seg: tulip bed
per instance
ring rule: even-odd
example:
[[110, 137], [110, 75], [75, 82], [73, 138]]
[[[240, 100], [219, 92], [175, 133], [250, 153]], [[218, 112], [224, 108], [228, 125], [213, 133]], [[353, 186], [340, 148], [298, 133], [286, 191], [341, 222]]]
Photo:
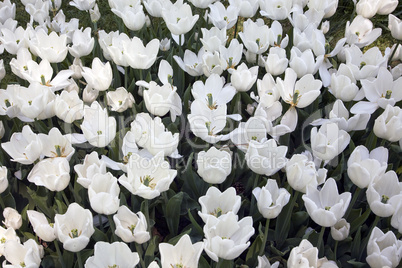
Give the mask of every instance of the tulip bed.
[[276, 0], [179, 0], [173, 3], [168, 0], [74, 0], [70, 2], [58, 0], [2, 0], [0, 4], [0, 138], [0, 205], [2, 210], [0, 232], [0, 260], [3, 267], [167, 267], [399, 267], [402, 256], [402, 185], [401, 181], [402, 131], [402, 52], [400, 44], [402, 37], [402, 5], [396, 0]]

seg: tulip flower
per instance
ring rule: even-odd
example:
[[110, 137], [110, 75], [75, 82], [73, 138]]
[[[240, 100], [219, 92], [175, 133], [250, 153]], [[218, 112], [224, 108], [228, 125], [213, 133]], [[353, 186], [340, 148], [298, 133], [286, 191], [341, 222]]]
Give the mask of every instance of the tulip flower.
[[121, 112], [123, 112], [129, 108], [131, 108], [133, 104], [135, 101], [133, 95], [127, 91], [124, 87], [120, 87], [113, 91], [108, 91], [107, 94], [107, 100], [108, 104], [111, 108], [112, 111]]
[[231, 172], [232, 168], [232, 160], [230, 152], [223, 150], [219, 150], [212, 146], [207, 152], [202, 151], [197, 154], [197, 173], [202, 177], [205, 182], [213, 184], [218, 184], [222, 183]]
[[376, 109], [380, 107], [385, 109], [387, 105], [393, 106], [402, 99], [402, 93], [398, 90], [402, 85], [402, 77], [394, 81], [391, 73], [384, 67], [380, 67], [376, 79], [362, 79], [361, 82], [365, 95], [369, 102], [363, 101], [358, 102], [351, 108], [351, 112], [357, 114], [363, 113], [367, 113], [372, 114]]
[[9, 142], [2, 143], [1, 145], [4, 150], [12, 157], [11, 161], [18, 162], [22, 164], [27, 165], [31, 164], [39, 158], [42, 152], [42, 144], [37, 134], [35, 134], [27, 124], [23, 128], [21, 133], [13, 133]]
[[169, 163], [163, 159], [164, 155], [163, 152], [160, 152], [151, 159], [144, 158], [137, 154], [132, 154], [129, 159], [127, 171], [127, 175], [122, 175], [117, 181], [133, 194], [146, 199], [153, 199], [158, 196], [163, 192], [168, 190], [170, 185], [176, 176], [177, 174], [177, 170], [171, 169]]
[[113, 117], [108, 117], [107, 109], [101, 107], [99, 103], [95, 101], [91, 106], [84, 106], [84, 119], [81, 125], [81, 128], [85, 137], [92, 146], [98, 147], [102, 147], [106, 146], [115, 138], [116, 132], [116, 119]]
[[388, 150], [383, 147], [378, 147], [374, 149], [369, 153], [368, 149], [362, 145], [358, 145], [351, 154], [347, 162], [348, 166], [347, 173], [352, 182], [360, 188], [366, 188], [373, 182], [378, 180], [385, 173], [388, 166]]
[[344, 215], [348, 207], [351, 200], [351, 192], [344, 192], [341, 194], [338, 193], [338, 188], [334, 179], [329, 178], [324, 184], [320, 191], [315, 188], [311, 186], [307, 186], [307, 193], [301, 196], [305, 203], [306, 209], [312, 220], [323, 227], [330, 227], [335, 225]]
[[66, 92], [68, 91], [62, 91], [60, 95], [56, 95], [55, 104], [55, 113], [57, 117], [67, 123], [71, 123], [75, 121], [75, 120], [79, 120], [83, 118], [84, 112], [84, 103], [78, 95], [77, 91]]
[[263, 16], [268, 18], [272, 20], [283, 20], [287, 18], [290, 14], [292, 6], [292, 1], [284, 0], [259, 0], [260, 8], [260, 14]]
[[263, 216], [264, 218], [269, 219], [273, 219], [277, 217], [280, 213], [285, 205], [289, 202], [290, 197], [290, 193], [284, 188], [279, 188], [277, 182], [271, 179], [268, 179], [267, 184], [263, 188], [257, 187], [252, 192], [255, 197], [257, 201], [257, 206], [259, 211]]
[[172, 122], [174, 122], [177, 116], [181, 114], [182, 110], [182, 104], [180, 96], [177, 93], [177, 88], [170, 84], [166, 84], [162, 86], [157, 85], [153, 80], [149, 83], [142, 83], [145, 81], [139, 81], [135, 84], [142, 85], [148, 88], [148, 90], [144, 90], [143, 94], [144, 98], [145, 105], [147, 109], [151, 114], [159, 116], [163, 116], [170, 112], [172, 117]]
[[248, 241], [255, 231], [253, 227], [253, 221], [251, 217], [245, 217], [238, 222], [237, 217], [233, 212], [229, 212], [228, 214], [220, 219], [214, 218], [209, 218], [204, 226], [204, 236], [205, 234], [204, 242], [205, 246], [204, 249], [209, 257], [216, 262], [221, 258], [227, 260], [231, 260], [236, 258], [250, 246], [250, 242]]
[[70, 181], [70, 166], [68, 160], [64, 157], [55, 157], [53, 158], [47, 158], [40, 161], [34, 166], [28, 175], [28, 181], [38, 186], [43, 186], [52, 191], [63, 191], [68, 185]]
[[231, 79], [231, 83], [234, 88], [238, 91], [243, 92], [250, 90], [252, 86], [253, 86], [257, 79], [258, 71], [258, 66], [251, 67], [250, 69], [244, 64], [246, 63], [243, 63], [237, 67], [237, 69], [232, 72]]
[[384, 57], [378, 47], [374, 47], [369, 49], [364, 53], [356, 46], [352, 46], [345, 49], [346, 64], [351, 70], [356, 80], [367, 79], [373, 78], [377, 76], [380, 66], [385, 66], [387, 59], [387, 57]]
[[262, 54], [268, 49], [269, 45], [269, 29], [267, 25], [261, 20], [263, 19], [258, 19], [257, 22], [254, 22], [250, 19], [249, 19], [243, 23], [243, 31], [238, 33], [245, 47], [253, 53], [258, 54]]
[[350, 223], [345, 220], [343, 218], [339, 220], [335, 225], [331, 226], [331, 235], [333, 239], [337, 241], [341, 241], [347, 238], [349, 234], [350, 230]]
[[109, 215], [114, 214], [118, 209], [120, 201], [119, 197], [120, 189], [117, 183], [117, 179], [109, 172], [105, 174], [97, 174], [97, 176], [94, 176], [91, 182], [88, 187], [88, 196], [90, 203], [92, 209], [96, 212], [100, 214]]
[[148, 113], [139, 113], [131, 124], [131, 130], [134, 135], [137, 145], [146, 149], [153, 155], [155, 155], [162, 151], [165, 156], [170, 155], [176, 151], [179, 141], [179, 134], [177, 133], [173, 134], [165, 128], [160, 117], [155, 117], [153, 120]]
[[16, 13], [16, 5], [9, 0], [5, 0], [0, 3], [0, 23], [3, 24], [10, 18], [15, 19]]
[[402, 233], [402, 205], [400, 204], [399, 204], [393, 214], [391, 218], [391, 226], [398, 230], [399, 233]]
[[355, 115], [349, 118], [349, 113], [342, 101], [338, 99], [335, 102], [329, 114], [329, 119], [319, 119], [315, 120], [310, 124], [315, 126], [320, 125], [327, 123], [336, 123], [341, 130], [345, 130], [347, 132], [353, 131], [362, 130], [366, 129], [367, 124], [370, 118], [370, 115], [365, 113]]
[[214, 2], [216, 1], [214, 0], [189, 0], [194, 6], [198, 8], [203, 9], [207, 8], [208, 6]]
[[325, 161], [329, 161], [333, 159], [343, 151], [348, 145], [350, 141], [350, 135], [345, 131], [340, 129], [336, 123], [327, 123], [322, 125], [318, 131], [315, 126], [311, 131], [311, 146], [314, 156], [319, 158]]
[[399, 2], [398, 0], [387, 0], [383, 1], [380, 1], [379, 4], [377, 12], [377, 14], [384, 15], [388, 15], [393, 12], [396, 8], [398, 6]]
[[358, 86], [356, 84], [356, 80], [352, 71], [350, 67], [342, 63], [339, 67], [337, 72], [332, 74], [330, 83], [329, 92], [335, 96], [336, 98], [346, 102], [358, 98], [359, 90]]
[[229, 73], [232, 73], [235, 69], [236, 66], [240, 63], [243, 51], [243, 44], [240, 44], [238, 40], [236, 39], [232, 39], [228, 47], [222, 46], [224, 45], [219, 46], [219, 49], [220, 57], [226, 61], [227, 65], [227, 69]]
[[21, 227], [22, 223], [22, 218], [18, 211], [10, 207], [6, 207], [3, 211], [3, 215], [4, 219], [3, 224], [4, 224], [6, 228], [12, 228], [15, 230], [19, 229]]
[[382, 30], [378, 28], [373, 29], [373, 23], [369, 20], [358, 14], [350, 24], [349, 20], [346, 25], [345, 33], [345, 37], [347, 38], [346, 42], [351, 45], [353, 44], [360, 48], [367, 46], [374, 42], [381, 34]]
[[222, 28], [212, 27], [211, 29], [201, 28], [202, 36], [202, 38], [200, 38], [201, 43], [202, 43], [205, 50], [210, 52], [213, 53], [219, 50], [221, 46], [225, 46], [226, 42], [228, 38], [227, 34], [227, 30], [226, 28]]
[[373, 131], [377, 137], [382, 138], [394, 142], [398, 141], [402, 139], [402, 112], [401, 108], [397, 106], [393, 107], [388, 104], [383, 113], [379, 116], [377, 118], [374, 123]]
[[[44, 254], [44, 250], [42, 245], [38, 245], [36, 241], [31, 238], [22, 244], [16, 241], [6, 241], [4, 248], [4, 254], [6, 261], [3, 262], [3, 267], [7, 268], [16, 267], [39, 267], [40, 264]], [[11, 263], [11, 265], [8, 265], [7, 262]]]
[[8, 170], [6, 166], [0, 166], [0, 194], [4, 192], [7, 188], [9, 184], [8, 181], [7, 176]]
[[182, 59], [176, 55], [172, 56], [181, 69], [187, 73], [192, 76], [199, 76], [203, 74], [203, 70], [202, 65], [203, 67], [202, 57], [204, 53], [204, 50], [200, 50], [197, 55], [193, 52], [189, 50], [185, 50], [184, 54], [183, 59]]
[[80, 251], [86, 247], [89, 242], [90, 238], [94, 232], [93, 221], [93, 217], [91, 211], [83, 208], [76, 203], [73, 203], [68, 206], [66, 213], [62, 215], [60, 214], [56, 214], [54, 220], [55, 220], [54, 229], [55, 227], [56, 236], [63, 244], [63, 248], [67, 250], [72, 252], [76, 252]]
[[148, 226], [145, 216], [142, 212], [134, 213], [127, 207], [123, 205], [119, 208], [117, 212], [113, 217], [114, 223], [115, 221], [116, 227], [115, 234], [121, 238], [124, 242], [129, 243], [134, 242], [140, 244], [144, 243], [150, 239], [150, 234], [147, 230]]
[[110, 244], [106, 242], [100, 241], [95, 244], [94, 249], [94, 256], [88, 258], [85, 264], [85, 268], [109, 267], [119, 267], [134, 268], [140, 261], [139, 253], [131, 251], [128, 245], [122, 242], [115, 242]]
[[96, 3], [96, 0], [73, 0], [68, 3], [72, 6], [74, 6], [78, 9], [82, 11], [88, 11], [94, 7]]
[[32, 210], [27, 210], [28, 219], [31, 224], [36, 235], [41, 239], [47, 242], [51, 242], [55, 240], [56, 238], [55, 230], [53, 225], [50, 225], [45, 215], [42, 213]]
[[122, 1], [108, 1], [114, 4], [111, 7], [111, 11], [116, 15], [122, 19], [124, 23], [127, 28], [133, 31], [137, 31], [143, 28], [146, 20], [145, 14], [143, 10], [143, 6], [141, 5], [141, 1], [128, 2]]
[[366, 260], [370, 267], [391, 267], [393, 268], [398, 266], [401, 260], [402, 256], [402, 241], [397, 239], [395, 235], [391, 230], [385, 233], [378, 228], [379, 227], [374, 227], [370, 236], [367, 246], [367, 256]]
[[323, 168], [317, 170], [315, 163], [311, 160], [311, 155], [301, 154], [294, 154], [291, 158], [286, 164], [286, 170], [287, 180], [290, 186], [295, 190], [306, 194], [307, 187], [310, 185], [316, 188], [324, 182], [326, 178], [327, 170]]
[[212, 186], [208, 188], [208, 189], [205, 195], [200, 197], [198, 200], [201, 206], [201, 211], [198, 212], [198, 214], [202, 219], [206, 223], [210, 217], [218, 218], [218, 219], [226, 215], [230, 212], [237, 214], [240, 208], [241, 204], [241, 197], [237, 195], [235, 188], [231, 187], [222, 192], [217, 188]]
[[162, 10], [165, 9], [170, 9], [172, 6], [173, 5], [170, 0], [145, 0], [143, 1], [142, 1], [148, 13], [153, 17], [157, 17], [161, 18], [162, 16]]
[[221, 2], [216, 2], [214, 3], [209, 5], [210, 11], [208, 15], [209, 18], [213, 25], [218, 28], [221, 29], [225, 28], [228, 29], [232, 28], [236, 23], [238, 18], [239, 9], [236, 6], [230, 5], [226, 8], [225, 7]]
[[137, 37], [134, 37], [130, 40], [122, 40], [123, 51], [123, 55], [126, 59], [129, 66], [135, 69], [149, 69], [153, 65], [156, 60], [157, 55], [159, 50], [160, 40], [156, 39], [151, 40], [145, 47], [142, 40]]
[[4, 251], [6, 242], [10, 241], [14, 241], [18, 243], [18, 244], [20, 243], [20, 239], [17, 235], [15, 230], [14, 229], [10, 227], [8, 228], [4, 228], [0, 226], [0, 237], [3, 242], [1, 243], [0, 244], [0, 255], [4, 255]]
[[271, 265], [267, 257], [265, 255], [263, 256], [257, 256], [258, 264], [256, 268], [278, 268], [279, 266], [279, 261], [277, 261]]
[[263, 174], [267, 176], [270, 176], [274, 174], [286, 165], [287, 160], [286, 156], [287, 150], [287, 146], [278, 146], [274, 138], [269, 140], [263, 140], [259, 142], [251, 140], [245, 156], [247, 163], [248, 167], [253, 171], [258, 174]]
[[323, 0], [325, 1], [319, 0], [310, 0], [308, 3], [308, 7], [311, 9], [315, 9], [318, 11], [324, 11], [324, 18], [328, 18], [335, 14], [336, 10], [338, 6], [338, 0]]
[[369, 19], [373, 17], [377, 12], [380, 4], [380, 1], [372, 0], [359, 0], [356, 5], [356, 12], [357, 14], [362, 16], [365, 18]]
[[203, 242], [198, 242], [193, 245], [189, 235], [185, 234], [179, 240], [174, 246], [168, 243], [159, 243], [159, 249], [161, 256], [161, 262], [162, 268], [177, 267], [197, 267], [199, 263], [199, 259], [203, 250], [204, 244]]
[[184, 5], [182, 0], [175, 3], [171, 8], [162, 10], [162, 16], [170, 32], [175, 35], [179, 35], [184, 34], [190, 31], [198, 20], [199, 16], [198, 14], [193, 16], [191, 8], [186, 2]]
[[388, 217], [392, 215], [395, 211], [400, 202], [402, 202], [402, 182], [399, 182], [398, 177], [395, 171], [391, 170], [384, 174], [375, 181], [369, 184], [366, 194], [368, 203], [372, 212], [381, 217]]
[[48, 35], [44, 30], [38, 30], [35, 34], [34, 38], [30, 42], [29, 46], [33, 54], [34, 54], [42, 58], [47, 60], [51, 63], [56, 63], [60, 62], [64, 60], [68, 52], [67, 43], [67, 35], [63, 34], [59, 35], [53, 31]]
[[101, 160], [99, 160], [98, 153], [94, 151], [90, 153], [92, 154], [87, 154], [84, 159], [83, 164], [78, 164], [74, 166], [74, 170], [77, 174], [78, 175], [77, 182], [82, 186], [87, 189], [91, 182], [93, 177], [98, 174], [106, 174], [106, 163]]
[[271, 74], [272, 75], [276, 76], [281, 74], [285, 71], [288, 66], [289, 61], [286, 56], [286, 52], [285, 49], [278, 47], [270, 47], [269, 52], [264, 64], [265, 64], [265, 68], [266, 72]]
[[311, 104], [320, 94], [320, 90], [322, 86], [322, 81], [314, 79], [313, 74], [307, 74], [303, 76], [300, 80], [296, 81], [297, 77], [297, 73], [291, 68], [288, 68], [285, 73], [285, 79], [277, 79], [277, 87], [283, 100], [291, 105], [299, 108], [303, 108]]
[[204, 75], [208, 77], [213, 74], [221, 75], [225, 69], [227, 69], [226, 61], [222, 58], [220, 57], [219, 52], [216, 52], [212, 53], [207, 51], [203, 54], [202, 61], [202, 68]]
[[82, 75], [85, 79], [91, 88], [92, 88], [99, 91], [104, 91], [108, 89], [112, 81], [113, 75], [112, 76], [112, 71], [110, 63], [108, 62], [104, 64], [101, 62], [99, 58], [94, 58], [92, 62], [92, 68], [84, 67], [83, 68]]
[[248, 147], [251, 140], [255, 141], [260, 142], [267, 138], [267, 132], [270, 130], [271, 126], [270, 122], [265, 118], [261, 116], [253, 116], [248, 119], [247, 122], [240, 122], [239, 126], [235, 130], [230, 133], [230, 138], [233, 143], [242, 151], [247, 152]]
[[317, 267], [318, 257], [318, 248], [314, 247], [307, 239], [303, 239], [300, 243], [299, 246], [295, 247], [291, 250], [290, 255], [287, 262], [288, 268], [309, 267]]
[[232, 6], [236, 6], [239, 11], [239, 16], [245, 18], [249, 18], [254, 17], [259, 7], [259, 5], [258, 0], [229, 0], [229, 4]]
[[91, 53], [94, 46], [94, 39], [91, 35], [91, 29], [92, 28], [88, 27], [84, 30], [85, 31], [79, 30], [74, 31], [72, 39], [72, 46], [68, 48], [70, 54], [76, 58], [81, 58], [81, 57], [89, 55]]

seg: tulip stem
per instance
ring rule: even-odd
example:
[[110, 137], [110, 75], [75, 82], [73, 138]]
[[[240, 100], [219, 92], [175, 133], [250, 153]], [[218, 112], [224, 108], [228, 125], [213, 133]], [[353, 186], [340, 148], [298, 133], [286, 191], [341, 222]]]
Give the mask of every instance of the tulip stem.
[[270, 220], [268, 217], [266, 220], [266, 224], [265, 228], [263, 241], [259, 254], [259, 256], [263, 256], [265, 252], [265, 248], [268, 236], [268, 235]]
[[142, 248], [140, 244], [134, 242], [135, 244], [136, 250], [139, 255], [140, 259], [141, 267], [145, 268], [145, 266], [146, 268], [145, 263], [143, 259], [143, 252]]
[[0, 205], [3, 210], [5, 209], [5, 205], [2, 197], [0, 197]]
[[66, 268], [66, 266], [63, 259], [60, 249], [59, 244], [58, 246], [58, 241], [56, 240], [54, 240], [54, 243], [57, 254], [59, 258], [59, 260], [61, 264], [62, 268]]
[[338, 242], [340, 241], [336, 240], [335, 242], [334, 249], [334, 261], [337, 261], [337, 252]]
[[77, 260], [79, 267], [79, 268], [83, 268], [83, 265], [80, 251], [76, 252], [77, 254]]
[[128, 87], [128, 69], [126, 65], [124, 68], [125, 69], [124, 80], [124, 87], [127, 91]]
[[397, 42], [395, 47], [392, 52], [392, 53], [389, 58], [388, 60], [388, 64], [387, 65], [389, 66], [391, 64], [393, 56], [394, 56], [396, 52], [398, 47], [401, 43], [401, 42], [399, 39], [398, 42]]
[[[255, 196], [252, 194], [251, 198], [250, 209], [250, 215], [253, 215], [254, 213], [255, 204], [256, 200]], [[257, 187], [258, 186], [258, 182], [260, 177], [260, 174], [254, 173], [256, 174], [254, 178], [253, 187], [251, 190], [251, 191]]]
[[362, 254], [367, 250], [365, 250], [367, 246], [368, 242], [369, 239], [371, 235], [374, 228], [375, 227], [376, 227], [378, 223], [381, 219], [382, 218], [377, 215], [371, 226], [369, 234], [367, 235], [363, 241], [362, 246], [361, 252], [360, 253], [359, 260], [363, 259], [362, 258]]
[[221, 258], [220, 257], [216, 266], [216, 268], [223, 268], [230, 267], [234, 267], [233, 260], [226, 260]]
[[115, 231], [116, 227], [115, 226], [114, 221], [111, 215], [107, 215], [109, 221], [109, 225], [111, 229], [112, 233], [112, 237], [111, 240], [112, 240], [111, 242], [117, 241], [116, 234], [115, 236]]
[[345, 220], [347, 218], [355, 203], [360, 194], [361, 190], [361, 188], [359, 187], [357, 187], [353, 195], [353, 197], [350, 203], [344, 216]]
[[98, 214], [99, 223], [100, 229], [104, 234], [104, 232], [103, 222], [101, 214]]
[[67, 197], [66, 196], [64, 191], [61, 191], [61, 196], [62, 194], [63, 199], [67, 206], [71, 205], [70, 204]]
[[317, 247], [319, 251], [321, 246], [321, 245], [323, 241], [323, 238], [325, 230], [326, 227], [322, 226], [321, 229], [318, 240]]

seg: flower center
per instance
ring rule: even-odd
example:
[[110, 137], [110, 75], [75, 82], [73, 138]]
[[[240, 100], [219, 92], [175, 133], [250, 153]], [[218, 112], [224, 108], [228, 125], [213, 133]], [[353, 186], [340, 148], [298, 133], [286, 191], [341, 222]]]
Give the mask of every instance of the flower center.
[[325, 209], [326, 210], [328, 211], [332, 208], [330, 206], [326, 206]]
[[136, 226], [137, 225], [133, 224], [127, 228], [129, 228], [129, 229], [132, 233], [134, 236], [134, 230]]
[[108, 268], [119, 268], [119, 266], [115, 264], [111, 266], [108, 266]]
[[1, 244], [5, 244], [6, 240], [5, 236], [4, 238], [3, 236], [0, 240]]
[[212, 215], [218, 218], [219, 217], [224, 214], [222, 209], [219, 207], [215, 209], [214, 210], [214, 211], [210, 213]]
[[391, 198], [387, 197], [389, 196], [383, 195], [382, 196], [381, 202], [385, 204], [387, 204], [387, 201]]
[[76, 229], [72, 229], [70, 233], [69, 234], [70, 238], [75, 238], [79, 237], [82, 233], [82, 231], [77, 232], [79, 231]]
[[147, 176], [141, 177], [140, 178], [141, 183], [145, 185], [145, 186], [150, 188], [153, 189], [156, 187], [156, 183], [153, 183], [154, 178], [149, 175], [145, 175]]
[[213, 97], [211, 93], [208, 93], [207, 96], [207, 104], [208, 108], [212, 110], [217, 109], [218, 104], [217, 106], [216, 101], [214, 103], [213, 98]]

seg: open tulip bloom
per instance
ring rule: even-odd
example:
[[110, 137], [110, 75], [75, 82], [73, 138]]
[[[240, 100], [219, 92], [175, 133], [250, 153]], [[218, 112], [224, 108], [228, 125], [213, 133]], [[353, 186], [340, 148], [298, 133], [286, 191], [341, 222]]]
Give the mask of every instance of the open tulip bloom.
[[0, 266], [7, 268], [27, 267], [34, 268], [134, 267], [147, 268], [216, 268], [249, 267], [266, 268], [401, 267], [402, 195], [402, 21], [402, 2], [397, 0], [135, 0], [0, 0]]

